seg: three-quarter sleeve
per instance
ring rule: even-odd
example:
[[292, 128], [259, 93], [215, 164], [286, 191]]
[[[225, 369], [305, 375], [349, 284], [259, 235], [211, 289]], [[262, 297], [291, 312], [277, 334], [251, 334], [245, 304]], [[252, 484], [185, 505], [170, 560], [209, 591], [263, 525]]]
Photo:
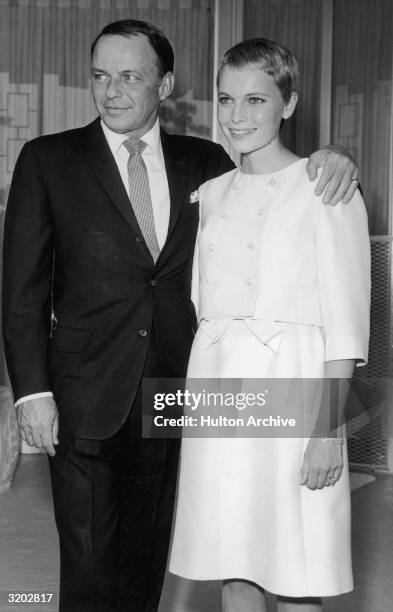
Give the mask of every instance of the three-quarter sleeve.
[[370, 321], [370, 298], [371, 284], [370, 275], [371, 267], [370, 244], [366, 209], [361, 194], [357, 191], [351, 201], [347, 204], [340, 202], [337, 206], [325, 205], [320, 198], [316, 233], [318, 280], [325, 341], [325, 361], [348, 359], [354, 359], [363, 364], [367, 363]]

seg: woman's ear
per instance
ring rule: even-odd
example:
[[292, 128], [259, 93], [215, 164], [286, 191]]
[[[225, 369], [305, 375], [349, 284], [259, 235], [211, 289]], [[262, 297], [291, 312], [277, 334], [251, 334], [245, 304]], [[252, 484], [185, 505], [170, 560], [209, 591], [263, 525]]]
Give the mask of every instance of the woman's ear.
[[289, 101], [284, 107], [282, 115], [283, 119], [288, 119], [292, 115], [295, 110], [297, 104], [298, 98], [298, 97], [297, 93], [293, 92]]

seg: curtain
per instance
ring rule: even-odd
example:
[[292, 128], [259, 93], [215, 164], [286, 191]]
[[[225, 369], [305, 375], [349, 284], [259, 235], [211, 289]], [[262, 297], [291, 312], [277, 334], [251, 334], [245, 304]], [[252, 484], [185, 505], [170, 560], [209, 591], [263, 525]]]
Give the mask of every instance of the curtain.
[[[161, 113], [163, 124], [169, 131], [206, 137], [211, 135], [212, 112], [214, 0], [0, 0], [0, 202], [0, 229], [15, 162], [23, 143], [39, 135], [56, 132], [86, 124], [96, 116], [89, 89], [90, 55], [90, 44], [105, 24], [119, 19], [132, 18], [149, 21], [162, 29], [174, 46], [176, 86], [171, 98], [164, 103]], [[5, 370], [1, 360], [2, 351], [0, 346], [0, 385], [4, 380], [2, 374]]]
[[392, 28], [393, 22], [393, 1], [386, 0], [335, 0], [334, 5], [333, 66], [332, 101], [332, 141], [341, 144], [351, 151], [360, 166], [360, 175], [369, 217], [370, 233], [376, 235], [389, 235], [389, 182], [391, 159], [392, 66], [393, 50]]
[[318, 148], [319, 130], [319, 99], [320, 79], [322, 7], [322, 3], [315, 0], [244, 0], [244, 38], [262, 37], [272, 39], [288, 47], [298, 59], [300, 77], [299, 86], [299, 100], [297, 109], [294, 116], [284, 124], [282, 132], [283, 140], [287, 146], [301, 156], [307, 156]]

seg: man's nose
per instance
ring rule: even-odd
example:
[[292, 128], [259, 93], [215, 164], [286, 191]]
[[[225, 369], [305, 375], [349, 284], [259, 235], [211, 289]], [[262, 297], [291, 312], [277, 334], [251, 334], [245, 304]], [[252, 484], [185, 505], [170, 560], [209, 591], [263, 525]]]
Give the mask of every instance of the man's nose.
[[120, 82], [116, 79], [110, 79], [107, 86], [106, 91], [106, 97], [112, 99], [121, 96], [122, 94], [120, 87]]
[[247, 115], [246, 110], [243, 103], [237, 103], [233, 105], [232, 113], [232, 117], [231, 115], [232, 122], [237, 123], [241, 122], [247, 119]]

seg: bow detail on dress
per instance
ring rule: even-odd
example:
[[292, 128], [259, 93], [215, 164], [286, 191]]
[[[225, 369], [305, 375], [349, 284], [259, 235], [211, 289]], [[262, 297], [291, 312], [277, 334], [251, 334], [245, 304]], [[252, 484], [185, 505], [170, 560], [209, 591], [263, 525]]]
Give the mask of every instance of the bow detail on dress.
[[263, 344], [269, 347], [274, 354], [278, 354], [284, 333], [281, 326], [277, 323], [273, 321], [266, 321], [258, 319], [246, 318], [238, 318], [235, 317], [226, 319], [203, 319], [200, 323], [200, 329], [205, 335], [205, 341], [202, 347], [207, 348], [211, 345], [219, 341], [235, 320], [236, 321], [241, 320], [253, 336]]

